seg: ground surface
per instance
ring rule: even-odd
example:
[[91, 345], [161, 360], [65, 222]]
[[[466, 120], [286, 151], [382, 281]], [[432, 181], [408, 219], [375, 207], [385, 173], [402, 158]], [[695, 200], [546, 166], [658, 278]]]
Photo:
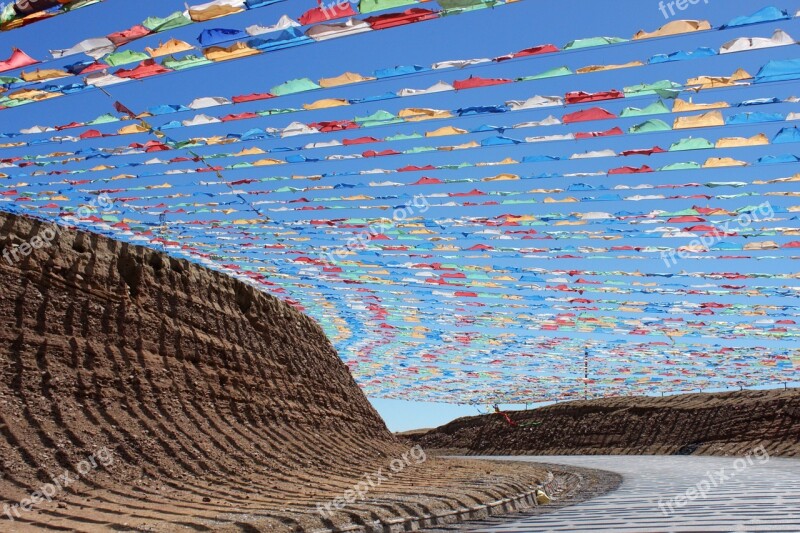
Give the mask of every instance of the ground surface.
[[[683, 457], [649, 456], [628, 457], [612, 456], [557, 456], [516, 457], [514, 460], [549, 463], [603, 469], [621, 474], [624, 480], [619, 489], [578, 504], [561, 508], [547, 514], [488, 520], [458, 529], [476, 533], [590, 532], [594, 533], [741, 532], [800, 532], [800, 460], [773, 458], [756, 451], [751, 465], [745, 458], [745, 468], [732, 457]], [[695, 492], [695, 498], [682, 506], [673, 500], [692, 488], [706, 488], [705, 479], [709, 482], [702, 498]]]
[[623, 480], [620, 474], [604, 470], [547, 463], [536, 464], [546, 468], [548, 472], [559, 474], [558, 480], [565, 479], [570, 481], [569, 486], [562, 485], [559, 480], [544, 484], [543, 488], [553, 498], [550, 503], [529, 508], [523, 512], [518, 513], [495, 516], [481, 520], [474, 520], [464, 523], [422, 529], [423, 533], [452, 533], [456, 531], [467, 531], [492, 525], [514, 522], [521, 518], [529, 520], [533, 517], [551, 513], [563, 508], [584, 502], [608, 493], [619, 488]]
[[[0, 507], [0, 532], [51, 529], [86, 531], [134, 530], [257, 531], [280, 533], [434, 513], [490, 502], [529, 491], [545, 473], [541, 467], [446, 461], [411, 450], [411, 446], [396, 439], [367, 401], [317, 324], [295, 309], [243, 283], [187, 262], [97, 236], [63, 229], [53, 242], [16, 261], [0, 260]], [[0, 213], [0, 251], [31, 241], [53, 226]], [[368, 474], [371, 482], [360, 498], [329, 516], [321, 515], [317, 508], [347, 495]], [[29, 507], [25, 500], [40, 497], [39, 490], [50, 496]]]
[[521, 427], [512, 427], [498, 414], [461, 418], [424, 434], [403, 435], [409, 442], [418, 443], [429, 449], [445, 450], [453, 454], [484, 455], [604, 455], [627, 454], [741, 455], [762, 444], [771, 455], [789, 457], [800, 456], [800, 389], [766, 391], [749, 391], [714, 394], [691, 394], [656, 398], [644, 397], [610, 398], [596, 400], [567, 402], [529, 411], [508, 413]]

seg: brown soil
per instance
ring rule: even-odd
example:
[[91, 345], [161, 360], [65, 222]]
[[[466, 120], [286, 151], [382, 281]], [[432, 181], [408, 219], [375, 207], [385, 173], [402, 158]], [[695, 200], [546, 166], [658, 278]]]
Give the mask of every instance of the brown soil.
[[800, 389], [768, 391], [748, 391], [712, 394], [693, 394], [665, 397], [632, 397], [568, 402], [528, 411], [510, 413], [511, 418], [522, 426], [513, 428], [498, 414], [461, 418], [425, 434], [405, 436], [406, 441], [423, 445], [427, 449], [437, 449], [456, 454], [496, 455], [669, 454], [742, 455], [761, 445], [773, 456], [800, 457]]
[[507, 525], [509, 520], [521, 520], [549, 513], [559, 509], [581, 503], [603, 495], [618, 488], [623, 482], [622, 476], [612, 472], [553, 464], [540, 464], [554, 474], [558, 480], [565, 478], [571, 482], [562, 489], [557, 481], [545, 485], [548, 494], [554, 498], [549, 505], [538, 506], [516, 513], [512, 516], [506, 515], [493, 516], [485, 519], [471, 521], [467, 524], [457, 524], [423, 529], [423, 533], [451, 533], [455, 531], [465, 532], [472, 531], [478, 532], [499, 526]]
[[[343, 495], [367, 474], [389, 473], [390, 461], [409, 451], [409, 445], [392, 436], [359, 389], [317, 324], [291, 307], [241, 282], [190, 263], [91, 234], [65, 230], [51, 244], [12, 264], [0, 259], [0, 505], [18, 503], [65, 471], [73, 475], [90, 456], [101, 461], [107, 448], [111, 462], [101, 464], [12, 522], [0, 513], [0, 530], [13, 531], [48, 529], [89, 531], [132, 530], [257, 531], [284, 532], [369, 522], [477, 505], [528, 491], [545, 475], [541, 467], [442, 460], [429, 455], [424, 463], [409, 465], [327, 520], [322, 518], [316, 507]], [[0, 215], [0, 253], [11, 244], [29, 241], [50, 225], [5, 214]]]

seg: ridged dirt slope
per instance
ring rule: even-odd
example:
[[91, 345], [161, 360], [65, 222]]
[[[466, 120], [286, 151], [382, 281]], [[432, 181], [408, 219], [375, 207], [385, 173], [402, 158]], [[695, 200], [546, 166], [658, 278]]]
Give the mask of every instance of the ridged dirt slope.
[[[198, 531], [295, 531], [473, 505], [528, 490], [542, 470], [498, 467], [490, 476], [486, 465], [432, 459], [408, 466], [370, 491], [367, 497], [324, 519], [316, 506], [341, 496], [367, 473], [388, 472], [391, 461], [410, 449], [393, 437], [367, 401], [317, 324], [293, 308], [236, 280], [185, 261], [95, 235], [64, 229], [51, 244], [16, 262], [0, 260], [0, 497], [6, 505], [20, 502], [64, 472], [73, 474], [51, 498], [15, 515], [13, 524], [0, 514], [0, 530], [38, 529], [43, 526], [85, 531], [131, 529], [172, 531], [184, 527]], [[38, 236], [52, 225], [0, 213], [0, 251]], [[97, 467], [81, 462], [93, 457]]]
[[714, 394], [693, 394], [665, 397], [633, 397], [567, 402], [525, 412], [508, 413], [521, 427], [511, 427], [500, 415], [494, 414], [459, 419], [426, 433], [406, 436], [408, 440], [432, 449], [444, 449], [469, 454], [489, 455], [502, 454], [551, 455], [584, 454], [677, 454], [744, 455], [762, 444], [772, 456], [800, 457], [800, 389], [768, 391], [749, 391]]

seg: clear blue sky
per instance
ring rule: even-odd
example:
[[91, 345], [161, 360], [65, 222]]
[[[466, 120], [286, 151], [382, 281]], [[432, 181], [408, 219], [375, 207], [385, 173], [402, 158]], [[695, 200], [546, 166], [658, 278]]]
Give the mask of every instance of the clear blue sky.
[[[161, 103], [187, 103], [197, 97], [262, 92], [290, 78], [307, 77], [315, 80], [349, 71], [367, 74], [378, 68], [412, 64], [429, 65], [436, 61], [497, 56], [539, 44], [551, 43], [561, 46], [572, 39], [599, 36], [631, 37], [638, 29], [654, 30], [667, 22], [655, 1], [623, 0], [611, 3], [582, 0], [566, 3], [526, 0], [505, 7], [285, 50], [280, 52], [108, 88], [111, 99], [96, 91], [0, 112], [0, 131], [14, 131], [37, 124], [64, 124], [74, 120], [87, 120], [111, 111], [115, 99], [138, 111]], [[690, 62], [676, 63], [537, 82], [535, 86], [512, 84], [487, 89], [371, 103], [243, 122], [169, 131], [176, 138], [242, 132], [251, 127], [283, 127], [294, 119], [307, 123], [318, 120], [345, 119], [383, 109], [394, 112], [405, 107], [454, 108], [498, 103], [537, 95], [563, 94], [569, 90], [600, 91], [663, 79], [681, 81], [698, 74], [728, 75], [741, 66], [753, 74], [768, 60], [799, 57], [795, 46]], [[800, 22], [793, 20], [766, 27], [743, 28], [716, 34], [686, 36], [674, 41], [659, 40], [607, 50], [585, 50], [577, 56], [545, 56], [519, 62], [513, 61], [459, 73], [453, 71], [431, 72], [400, 81], [391, 80], [334, 89], [319, 95], [301, 94], [280, 99], [280, 103], [258, 103], [210, 110], [212, 115], [271, 107], [296, 107], [318, 98], [369, 96], [404, 87], [424, 88], [440, 80], [452, 81], [472, 74], [487, 77], [517, 77], [568, 64], [572, 69], [591, 64], [622, 63], [660, 53], [705, 46], [719, 47], [725, 41], [742, 36], [768, 37], [775, 25], [800, 38]], [[19, 30], [0, 34], [0, 52], [18, 46], [34, 57], [45, 58], [49, 49], [67, 48], [85, 38], [99, 36], [137, 24], [149, 15], [163, 16], [184, 7], [181, 0], [110, 1]], [[393, 430], [436, 426], [457, 416], [476, 414], [476, 407], [371, 399]], [[473, 162], [528, 155], [513, 146], [464, 153], [398, 156], [383, 160], [336, 162], [341, 172], [377, 167], [395, 168], [408, 164]], [[178, 30], [169, 35], [192, 42], [204, 28], [243, 28], [252, 24], [274, 24], [282, 13], [296, 18], [315, 4], [309, 0], [290, 0], [263, 9]], [[715, 26], [771, 3], [748, 0], [713, 0], [690, 7], [677, 18], [708, 19]], [[764, 169], [759, 177], [726, 169], [702, 175], [704, 180], [771, 178], [790, 174], [786, 168]], [[565, 260], [534, 266], [612, 270], [638, 268], [622, 261], [608, 260], [599, 265]], [[459, 119], [456, 125], [468, 129], [486, 123], [513, 123], [529, 119], [523, 114], [496, 118], [484, 116]], [[738, 261], [734, 266], [720, 265], [728, 270], [786, 271], [788, 266], [774, 261]], [[603, 168], [594, 160], [557, 168], [545, 165], [512, 172], [582, 172]], [[147, 134], [62, 146], [66, 150], [149, 141]], [[385, 135], [433, 129], [424, 123], [362, 131], [356, 135]], [[610, 139], [581, 144], [581, 150], [630, 148], [631, 139]], [[330, 171], [330, 162], [304, 164], [280, 171], [308, 174]], [[361, 331], [358, 322], [368, 317], [357, 312], [348, 315], [357, 338], [378, 339], [374, 331]], [[696, 179], [689, 173], [675, 172], [666, 177], [648, 177], [647, 182], [681, 183]], [[787, 147], [771, 146], [736, 153], [741, 158], [788, 152]], [[727, 91], [721, 98], [736, 102], [761, 96], [748, 89]], [[280, 140], [261, 143], [265, 148], [352, 136], [339, 134], [322, 139], [303, 137], [301, 142]], [[735, 134], [744, 136], [767, 130], [773, 134], [777, 127], [760, 125], [738, 128]], [[571, 154], [573, 146], [551, 144], [535, 153]], [[137, 50], [156, 45], [163, 36], [151, 36], [126, 48]], [[688, 135], [686, 131], [661, 135], [657, 142], [663, 146]], [[346, 362], [356, 360], [347, 341], [336, 344]], [[414, 380], [406, 375], [403, 382], [384, 377], [384, 392], [396, 384], [406, 387]], [[785, 98], [798, 90], [787, 84], [776, 87], [774, 96]], [[610, 203], [596, 209], [610, 212], [630, 208], [629, 203]], [[476, 208], [473, 215], [497, 215], [508, 208]], [[441, 145], [483, 138], [485, 134], [446, 139]], [[449, 172], [446, 177], [476, 176], [475, 168]], [[616, 113], [629, 103], [618, 101], [599, 104]], [[53, 145], [40, 145], [24, 152], [36, 155], [54, 150]], [[661, 164], [698, 158], [678, 154], [661, 159]], [[641, 202], [635, 207], [645, 211], [664, 207], [657, 202]], [[154, 118], [155, 126], [175, 118], [187, 120], [192, 114]], [[531, 214], [555, 211], [549, 205], [530, 206]], [[797, 106], [777, 105], [768, 110], [777, 112], [797, 111]], [[342, 210], [336, 216], [366, 216], [362, 210]], [[455, 216], [450, 210], [431, 211], [431, 218]], [[725, 204], [733, 209], [753, 202], [744, 198]], [[798, 2], [774, 3], [778, 7], [797, 11]], [[607, 187], [627, 182], [628, 177], [608, 178]], [[528, 182], [507, 186], [514, 191], [531, 188]], [[657, 262], [640, 267], [650, 271], [664, 270]], [[142, 179], [142, 184], [164, 182], [162, 176]], [[320, 310], [312, 299], [306, 303], [312, 315]], [[487, 388], [488, 397], [491, 380], [466, 386]], [[432, 144], [424, 141], [407, 141], [402, 147]], [[452, 190], [447, 187], [431, 187], [426, 194]], [[284, 213], [286, 221], [309, 215]], [[291, 296], [302, 298], [300, 289], [289, 287]], [[341, 148], [322, 150], [319, 154], [341, 153]], [[502, 353], [511, 357], [515, 347], [505, 346]], [[367, 182], [366, 177], [350, 176], [352, 182]], [[80, 59], [76, 56], [53, 64], [61, 65]], [[127, 157], [126, 161], [142, 161], [149, 156]], [[209, 155], [221, 150], [213, 147], [200, 151]], [[386, 356], [380, 362], [391, 367], [392, 357]], [[795, 202], [776, 199], [778, 205], [791, 205]], [[639, 148], [653, 141], [642, 137]], [[705, 263], [691, 268], [713, 269]], [[309, 181], [298, 181], [292, 186], [305, 186]], [[371, 144], [377, 151], [389, 146]], [[642, 120], [616, 122], [626, 125]]]

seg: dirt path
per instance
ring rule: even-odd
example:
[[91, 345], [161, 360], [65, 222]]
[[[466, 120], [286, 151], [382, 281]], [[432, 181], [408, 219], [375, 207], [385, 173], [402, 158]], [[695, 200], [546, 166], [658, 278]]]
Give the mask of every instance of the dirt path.
[[502, 520], [493, 519], [458, 529], [476, 533], [524, 533], [539, 532], [590, 533], [748, 532], [800, 532], [800, 460], [774, 458], [759, 452], [751, 456], [752, 460], [731, 457], [599, 456], [550, 457], [544, 456], [516, 458], [521, 461], [542, 462], [553, 461], [564, 465], [597, 468], [619, 473], [625, 480], [618, 489], [584, 502], [562, 508], [544, 515], [527, 514]]
[[[554, 474], [555, 479], [564, 478], [570, 481], [569, 486], [559, 486], [559, 483], [549, 483], [545, 488], [552, 498], [551, 503], [534, 507], [519, 513], [496, 516], [490, 518], [442, 527], [423, 529], [424, 533], [451, 533], [457, 531], [470, 531], [496, 525], [528, 521], [540, 516], [556, 513], [561, 509], [582, 503], [607, 494], [619, 488], [623, 482], [622, 476], [614, 472], [576, 466], [566, 466], [562, 464], [545, 462], [547, 458], [537, 465]], [[502, 459], [515, 461], [519, 458], [506, 457]], [[552, 458], [556, 460], [561, 458]]]

